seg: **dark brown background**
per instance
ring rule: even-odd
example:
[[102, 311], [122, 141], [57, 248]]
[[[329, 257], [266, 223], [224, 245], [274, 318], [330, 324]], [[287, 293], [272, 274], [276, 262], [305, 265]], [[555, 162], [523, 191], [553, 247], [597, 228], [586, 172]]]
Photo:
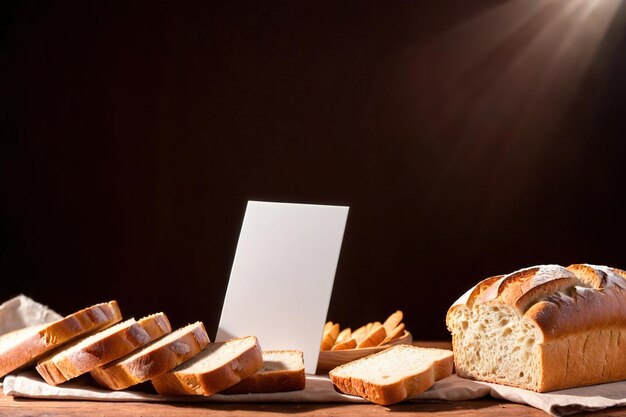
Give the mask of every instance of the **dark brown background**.
[[[511, 32], [507, 31], [519, 17], [520, 1], [362, 2], [16, 2], [4, 2], [0, 14], [0, 70], [2, 93], [0, 173], [0, 301], [22, 291], [64, 313], [116, 297], [128, 316], [165, 310], [177, 325], [201, 318], [214, 336], [246, 203], [248, 199], [349, 205], [351, 209], [328, 318], [353, 326], [384, 317], [399, 307], [407, 313], [406, 322], [417, 339], [446, 338], [444, 318], [448, 305], [478, 279], [535, 264], [589, 262], [626, 267], [624, 209], [620, 199], [624, 184], [626, 57], [623, 5], [585, 70], [576, 76], [541, 34], [557, 11], [553, 2]], [[512, 7], [509, 19], [484, 17], [499, 7]], [[539, 52], [529, 61], [523, 51], [539, 47]], [[549, 71], [540, 71], [548, 60], [556, 65]], [[447, 36], [461, 26], [460, 37]]]

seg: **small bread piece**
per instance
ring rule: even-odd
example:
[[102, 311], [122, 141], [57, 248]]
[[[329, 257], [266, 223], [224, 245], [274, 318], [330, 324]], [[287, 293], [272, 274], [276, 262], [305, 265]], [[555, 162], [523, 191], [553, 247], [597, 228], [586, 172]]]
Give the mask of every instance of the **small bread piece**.
[[385, 328], [387, 334], [389, 334], [398, 326], [399, 326], [403, 319], [403, 312], [399, 310], [398, 310], [387, 318], [383, 324]]
[[404, 323], [400, 323], [400, 324], [388, 333], [386, 337], [381, 343], [381, 345], [387, 344], [388, 343], [404, 335], [405, 329], [405, 325]]
[[367, 336], [367, 325], [365, 325], [360, 327], [353, 332], [352, 331], [351, 337], [356, 341], [357, 345]]
[[128, 354], [140, 347], [162, 336], [171, 332], [171, 326], [165, 314], [159, 313], [140, 319], [137, 323], [134, 319], [130, 319], [67, 345], [65, 345], [48, 356], [40, 360], [36, 368], [39, 373], [49, 385], [55, 385], [60, 384]]
[[106, 365], [92, 370], [89, 374], [102, 386], [114, 390], [120, 390], [148, 380], [167, 372], [201, 352], [210, 342], [209, 338], [202, 322], [196, 322], [180, 329], [151, 343], [128, 355]]
[[335, 345], [342, 343], [350, 339], [351, 337], [351, 328], [344, 328], [339, 334], [335, 342]]
[[56, 321], [46, 324], [33, 326], [10, 333], [0, 339], [0, 378], [17, 369], [34, 362], [47, 353], [67, 342], [87, 333], [107, 327], [121, 321], [122, 316], [116, 301], [111, 301], [107, 303], [101, 303], [74, 313]]
[[355, 348], [357, 344], [355, 339], [352, 338], [351, 328], [347, 328], [342, 330], [338, 336], [333, 347], [332, 347], [331, 351], [351, 349]]
[[349, 339], [341, 343], [335, 344], [331, 350], [332, 351], [334, 351], [352, 349], [356, 348], [357, 344], [356, 340], [352, 338]]
[[254, 335], [240, 338], [231, 339], [225, 342], [209, 344], [205, 350], [191, 360], [163, 374], [152, 379], [152, 384], [160, 395], [202, 395], [209, 396], [222, 391], [238, 383], [242, 380], [252, 375], [263, 366], [262, 352], [257, 339]]
[[273, 350], [273, 351], [263, 351], [263, 364], [262, 368], [251, 376], [224, 391], [223, 394], [269, 393], [276, 392], [285, 392], [303, 390], [306, 384], [305, 372], [303, 358], [303, 352], [296, 350]]
[[394, 404], [425, 391], [431, 387], [435, 381], [450, 376], [453, 369], [453, 353], [448, 350], [416, 347], [408, 345], [398, 345], [383, 351], [340, 366], [330, 371], [329, 375], [332, 382], [339, 390], [347, 394], [360, 396], [371, 402], [382, 405]]
[[330, 350], [334, 345], [337, 338], [339, 334], [340, 330], [339, 324], [335, 324], [329, 321], [325, 325], [324, 329], [323, 336], [320, 348], [322, 350]]
[[376, 322], [372, 324], [370, 331], [364, 339], [357, 343], [357, 348], [362, 348], [376, 346], [380, 344], [384, 340], [386, 336], [386, 332], [384, 327], [380, 322]]

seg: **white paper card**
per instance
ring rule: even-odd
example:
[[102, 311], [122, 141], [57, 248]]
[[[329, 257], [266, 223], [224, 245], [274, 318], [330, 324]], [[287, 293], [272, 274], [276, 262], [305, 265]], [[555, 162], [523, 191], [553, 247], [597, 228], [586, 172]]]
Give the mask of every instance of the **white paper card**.
[[263, 350], [280, 349], [297, 349], [304, 351], [305, 369], [307, 373], [315, 373], [323, 330], [329, 304], [349, 207], [277, 203], [249, 201], [244, 218], [220, 320], [216, 341], [223, 341], [233, 337], [256, 335]]

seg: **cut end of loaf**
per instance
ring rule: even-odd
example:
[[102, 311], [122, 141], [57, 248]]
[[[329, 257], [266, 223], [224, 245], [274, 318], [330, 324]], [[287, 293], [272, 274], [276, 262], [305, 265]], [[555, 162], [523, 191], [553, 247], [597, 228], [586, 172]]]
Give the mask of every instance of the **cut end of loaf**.
[[545, 265], [522, 269], [497, 279], [490, 278], [475, 286], [463, 303], [453, 305], [448, 312], [446, 323], [452, 334], [456, 369], [459, 376], [543, 392], [626, 379], [626, 367], [623, 363], [624, 345], [620, 341], [626, 332], [624, 325], [625, 310], [624, 301], [626, 286], [625, 276], [614, 268], [585, 264], [575, 264], [566, 268], [556, 265]]
[[538, 371], [540, 363], [538, 332], [535, 326], [512, 309], [502, 306], [481, 305], [474, 309], [460, 308], [455, 311], [451, 321], [456, 373], [462, 377], [522, 387], [527, 389], [538, 390], [541, 383], [541, 376]]

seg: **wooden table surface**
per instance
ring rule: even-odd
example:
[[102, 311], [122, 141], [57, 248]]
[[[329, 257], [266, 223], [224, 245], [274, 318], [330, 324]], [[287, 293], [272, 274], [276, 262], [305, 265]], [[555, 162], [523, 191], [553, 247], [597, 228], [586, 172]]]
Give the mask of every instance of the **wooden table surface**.
[[[419, 416], [436, 413], [437, 417], [458, 416], [496, 416], [500, 417], [535, 416], [549, 416], [542, 411], [527, 406], [495, 400], [490, 398], [472, 401], [461, 402], [405, 403], [387, 407], [368, 404], [216, 404], [190, 404], [141, 403], [137, 402], [117, 403], [109, 403], [85, 401], [62, 401], [38, 400], [7, 397], [0, 393], [0, 416], [24, 417], [29, 416], [61, 417], [74, 416], [104, 416], [108, 417], [129, 416], [142, 416], [205, 417], [229, 414], [239, 416], [258, 417], [270, 415], [327, 416], [349, 417], [374, 416], [387, 416], [394, 412]], [[626, 417], [626, 408], [614, 408], [593, 413], [577, 414], [582, 415]]]
[[[436, 412], [437, 417], [458, 416], [496, 416], [500, 417], [535, 416], [549, 416], [545, 412], [526, 406], [494, 399], [490, 397], [474, 401], [452, 402], [403, 403], [386, 407], [370, 404], [325, 403], [311, 404], [260, 403], [256, 404], [228, 403], [175, 403], [109, 402], [54, 400], [42, 400], [7, 397], [0, 393], [0, 416], [20, 417], [25, 416], [57, 417], [66, 416], [104, 416], [108, 417], [127, 416], [151, 416], [196, 417], [215, 416], [227, 414], [259, 417], [269, 415], [278, 415], [295, 414], [299, 416], [324, 416], [353, 417], [366, 415], [378, 416], [389, 416], [390, 411], [414, 415], [429, 415]], [[626, 417], [626, 407], [609, 409], [592, 413], [582, 413], [576, 415], [611, 416]], [[414, 342], [415, 345], [431, 347], [449, 348], [449, 342]]]

